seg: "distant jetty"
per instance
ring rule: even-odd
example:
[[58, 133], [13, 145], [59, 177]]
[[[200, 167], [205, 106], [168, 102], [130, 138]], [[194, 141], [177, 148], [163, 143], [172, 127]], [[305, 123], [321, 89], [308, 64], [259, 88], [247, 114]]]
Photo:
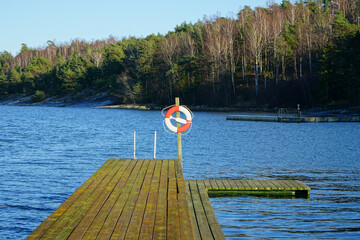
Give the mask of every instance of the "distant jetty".
[[226, 117], [227, 120], [248, 121], [254, 121], [273, 122], [296, 123], [312, 123], [335, 122], [360, 122], [360, 116], [285, 116], [265, 115], [230, 115]]

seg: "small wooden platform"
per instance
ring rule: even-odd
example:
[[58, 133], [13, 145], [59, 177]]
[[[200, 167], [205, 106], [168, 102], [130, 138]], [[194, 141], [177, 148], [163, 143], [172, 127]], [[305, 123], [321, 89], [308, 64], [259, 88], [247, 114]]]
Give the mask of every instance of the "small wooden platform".
[[198, 185], [204, 185], [207, 190], [210, 197], [242, 195], [244, 194], [249, 195], [287, 195], [303, 197], [308, 197], [310, 194], [310, 187], [298, 180], [259, 180], [219, 179], [214, 179], [212, 180], [196, 180]]
[[286, 116], [266, 115], [230, 115], [226, 117], [226, 120], [249, 121], [255, 121], [272, 122], [295, 123], [314, 123], [337, 122], [360, 122], [360, 116], [341, 116], [343, 117], [335, 116], [299, 116], [301, 117], [295, 116]]
[[110, 159], [101, 167], [33, 232], [26, 239], [158, 239], [195, 239], [193, 226], [188, 205], [184, 179], [175, 159], [154, 160], [146, 159]]
[[208, 239], [223, 240], [225, 237], [219, 224], [211, 204], [209, 197], [232, 196], [244, 194], [249, 195], [276, 195], [283, 196], [285, 195], [307, 197], [310, 193], [310, 187], [297, 180], [240, 180], [218, 179], [211, 180], [187, 180], [188, 202], [194, 228], [196, 239]]

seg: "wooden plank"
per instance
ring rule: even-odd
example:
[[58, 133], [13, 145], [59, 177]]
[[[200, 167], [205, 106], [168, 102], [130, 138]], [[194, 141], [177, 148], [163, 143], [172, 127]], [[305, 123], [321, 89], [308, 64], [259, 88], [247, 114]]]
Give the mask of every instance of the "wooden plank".
[[130, 176], [123, 188], [111, 211], [106, 218], [105, 222], [103, 224], [97, 237], [99, 239], [110, 239], [111, 236], [119, 218], [122, 212], [128, 198], [128, 196], [134, 185], [135, 187], [137, 177], [139, 173], [143, 166], [143, 160], [133, 160], [137, 163], [136, 164], [130, 175]]
[[255, 185], [254, 180], [246, 180], [245, 183], [247, 183], [251, 188], [251, 190], [258, 190], [258, 188], [256, 184]]
[[193, 198], [190, 189], [190, 184], [187, 180], [186, 189], [188, 193], [187, 199], [188, 203], [188, 206], [192, 220], [193, 227], [194, 231], [194, 235], [196, 240], [201, 240], [201, 237], [199, 232], [199, 228], [196, 217], [195, 212], [193, 201]]
[[271, 190], [271, 186], [269, 186], [269, 184], [267, 180], [257, 180], [258, 183], [262, 185], [264, 190], [266, 191], [270, 191]]
[[288, 186], [281, 181], [279, 180], [270, 180], [274, 185], [278, 187], [279, 190], [286, 190]]
[[153, 239], [153, 232], [155, 221], [155, 214], [158, 197], [159, 187], [160, 175], [161, 173], [162, 161], [156, 161], [156, 165], [155, 168], [151, 182], [150, 191], [147, 201], [144, 217], [140, 232], [140, 236], [139, 239]]
[[169, 175], [168, 208], [168, 230], [167, 239], [194, 239], [194, 234], [192, 222], [188, 207], [185, 183], [182, 175], [182, 171], [175, 171], [176, 176], [173, 180], [170, 176], [172, 176], [172, 171], [171, 171], [173, 164], [175, 167], [175, 169], [180, 166], [180, 160], [174, 159], [169, 161]]
[[234, 180], [230, 179], [226, 180], [228, 181], [231, 187], [231, 189], [236, 190], [240, 189], [239, 188], [236, 184]]
[[243, 184], [245, 188], [245, 190], [252, 190], [252, 186], [249, 184], [247, 180], [240, 180], [241, 184]]
[[110, 165], [114, 162], [114, 159], [108, 159], [95, 173], [80, 186], [77, 190], [46, 219], [26, 238], [29, 239], [37, 239], [41, 237], [61, 216], [64, 212], [68, 210], [68, 208], [72, 206], [75, 201], [84, 194], [89, 191], [90, 191], [90, 188], [96, 187], [93, 184], [99, 183], [99, 178], [104, 178], [104, 176], [100, 173], [102, 173], [108, 169]]
[[294, 181], [290, 180], [282, 180], [293, 190], [303, 190], [302, 187], [302, 186], [296, 184]]
[[273, 183], [271, 180], [258, 180], [264, 183], [265, 185], [266, 183], [266, 188], [270, 188], [268, 189], [272, 191], [274, 190], [275, 191], [280, 189], [274, 184]]
[[285, 189], [288, 190], [295, 190], [298, 188], [295, 188], [292, 186], [288, 184], [286, 180], [279, 180], [285, 187], [286, 185]]
[[214, 239], [211, 232], [206, 216], [205, 211], [202, 204], [200, 194], [195, 180], [189, 180], [190, 188], [191, 193], [195, 211], [195, 213], [201, 239], [204, 239], [209, 240]]
[[[198, 185], [198, 189], [200, 194], [201, 201], [205, 212], [208, 223], [210, 227], [213, 238], [217, 240], [225, 240], [225, 237], [222, 231], [214, 211], [211, 205], [211, 203], [208, 196], [206, 188], [204, 186]], [[202, 238], [205, 239], [210, 239], [208, 238]]]
[[142, 160], [144, 161], [135, 181], [135, 182], [126, 201], [126, 203], [122, 210], [120, 217], [117, 219], [117, 223], [111, 236], [111, 239], [122, 239], [124, 238], [130, 221], [133, 213], [136, 202], [137, 199], [142, 185], [144, 181], [144, 178], [148, 168], [149, 162], [151, 160], [145, 159], [147, 160]]
[[263, 191], [266, 190], [264, 186], [263, 186], [259, 180], [252, 180], [252, 181], [255, 185], [257, 188], [257, 190]]
[[207, 189], [211, 189], [212, 188], [209, 180], [203, 180], [204, 182], [204, 184]]
[[297, 180], [289, 180], [295, 185], [296, 185], [299, 190], [307, 190], [308, 188], [308, 186], [307, 186], [301, 182]]
[[292, 186], [290, 183], [290, 186], [286, 180], [277, 180], [279, 181], [285, 186], [285, 190], [297, 190], [297, 188]]
[[[125, 185], [128, 181], [131, 173], [132, 173], [134, 169], [137, 162], [131, 159], [129, 159], [129, 164], [125, 170], [123, 172], [120, 179], [117, 183], [111, 194], [105, 204], [104, 204], [86, 232], [83, 238], [84, 239], [95, 239], [100, 231], [105, 221], [115, 204], [117, 200], [122, 192]], [[75, 234], [75, 230], [74, 233], [69, 237], [73, 237], [73, 234]]]
[[308, 188], [307, 186], [299, 181], [295, 180], [288, 180], [291, 181], [292, 184], [297, 187], [298, 190], [307, 190]]
[[234, 182], [238, 187], [239, 190], [246, 190], [246, 186], [243, 184], [243, 180], [234, 180]]
[[227, 179], [223, 179], [221, 180], [223, 184], [224, 185], [226, 190], [231, 190], [232, 188]]
[[69, 226], [69, 228], [72, 228], [72, 224], [77, 224], [86, 213], [89, 208], [110, 181], [116, 172], [119, 164], [120, 166], [123, 162], [118, 161], [111, 164], [109, 167], [110, 168], [107, 175], [102, 179], [98, 179], [98, 181], [93, 181], [99, 183], [94, 185], [93, 184], [94, 188], [88, 189], [88, 192], [84, 194], [73, 203], [61, 216], [48, 230], [42, 237], [44, 238], [53, 239], [60, 233], [60, 237], [63, 232], [60, 231], [68, 231], [65, 226]]
[[215, 180], [218, 186], [218, 189], [221, 190], [225, 190], [226, 188], [222, 181], [223, 180]]
[[199, 186], [205, 187], [206, 188], [203, 180], [196, 180], [196, 184]]
[[218, 184], [217, 186], [216, 180], [211, 179], [210, 181], [209, 179], [209, 181], [211, 185], [211, 189], [215, 189], [213, 190], [219, 189]]
[[192, 218], [190, 214], [190, 210], [188, 204], [188, 195], [191, 195], [187, 192], [185, 184], [187, 184], [186, 183], [183, 178], [182, 173], [181, 176], [177, 176], [177, 181], [179, 194], [178, 195], [179, 212], [180, 234], [180, 239], [184, 239], [193, 240], [195, 239], [195, 235]]
[[85, 234], [87, 230], [95, 218], [98, 214], [112, 192], [114, 188], [131, 162], [130, 158], [123, 163], [117, 171], [117, 173], [112, 179], [94, 203], [86, 214], [81, 220], [78, 225], [72, 224], [70, 225], [75, 229], [71, 233], [71, 228], [66, 228], [66, 231], [61, 231], [57, 236], [61, 238], [65, 238], [69, 235], [69, 239], [81, 239]]
[[140, 234], [140, 231], [143, 219], [149, 193], [150, 189], [150, 186], [153, 175], [154, 170], [156, 161], [150, 161], [145, 177], [138, 196], [134, 210], [132, 214], [130, 222], [126, 231], [126, 239], [138, 239]]
[[173, 159], [169, 159], [168, 162], [169, 162], [168, 175], [169, 178], [173, 178], [177, 177], [175, 175], [175, 160]]
[[196, 183], [199, 185], [206, 186], [204, 184], [204, 180], [196, 180]]
[[168, 179], [168, 175], [169, 161], [167, 160], [163, 160], [161, 172], [159, 188], [157, 204], [155, 215], [154, 239], [166, 239], [166, 227], [167, 221], [166, 223], [167, 209], [167, 199]]
[[311, 190], [311, 188], [302, 182], [298, 180], [294, 180], [300, 185], [301, 185], [304, 190]]
[[179, 159], [168, 159], [170, 160], [174, 160], [175, 162], [175, 173], [178, 178], [180, 176], [183, 177], [182, 160], [181, 162]]
[[167, 215], [168, 213], [167, 220], [167, 239], [171, 240], [172, 239], [180, 239], [180, 233], [179, 231], [180, 227], [179, 218], [179, 214], [177, 198], [177, 187], [176, 178], [170, 177], [168, 179], [168, 196], [167, 201], [168, 199], [168, 204]]

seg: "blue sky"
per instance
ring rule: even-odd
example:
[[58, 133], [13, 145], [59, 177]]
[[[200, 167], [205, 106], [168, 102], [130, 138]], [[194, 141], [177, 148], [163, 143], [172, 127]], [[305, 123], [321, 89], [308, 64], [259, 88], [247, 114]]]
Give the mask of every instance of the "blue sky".
[[1, 33], [0, 42], [0, 52], [7, 51], [15, 55], [20, 51], [22, 42], [29, 47], [43, 47], [49, 39], [57, 44], [65, 43], [77, 38], [89, 41], [106, 39], [111, 35], [118, 38], [131, 36], [144, 37], [153, 33], [164, 34], [183, 22], [194, 23], [206, 16], [219, 15], [223, 17], [235, 16], [237, 12], [246, 5], [253, 7], [267, 7], [268, 0], [191, 0], [174, 1], [164, 0], [129, 0], [125, 1], [119, 0], [104, 0], [98, 1], [90, 0], [0, 0], [0, 29]]

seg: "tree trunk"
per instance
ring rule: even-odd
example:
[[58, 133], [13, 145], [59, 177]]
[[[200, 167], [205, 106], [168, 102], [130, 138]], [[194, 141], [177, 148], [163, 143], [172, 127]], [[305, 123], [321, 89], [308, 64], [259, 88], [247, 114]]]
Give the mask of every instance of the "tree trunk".
[[[244, 66], [243, 71], [243, 75], [245, 78], [246, 68], [246, 55], [245, 48], [245, 44], [244, 42], [243, 49], [243, 60]], [[249, 83], [247, 78], [246, 80], [246, 84], [248, 88], [249, 87]]]
[[[245, 69], [244, 56], [242, 56], [242, 76], [245, 81]], [[248, 82], [247, 85], [248, 87]]]
[[285, 69], [286, 71], [285, 67], [286, 69], [285, 64], [285, 57], [283, 54], [282, 59], [282, 74], [283, 80], [286, 80]]
[[309, 70], [311, 74], [312, 72], [312, 61], [311, 50], [310, 48], [308, 52], [309, 56]]
[[254, 68], [255, 67], [254, 71], [255, 75], [255, 88], [256, 98], [258, 95], [258, 59], [259, 58], [255, 57], [255, 64]]
[[307, 36], [308, 48], [309, 65], [309, 67], [310, 75], [312, 72], [312, 63], [311, 48], [311, 40], [310, 36]]
[[299, 66], [299, 76], [301, 80], [303, 76], [302, 73], [302, 56], [300, 53]]
[[235, 73], [235, 65], [234, 60], [232, 55], [231, 53], [230, 59], [230, 63], [231, 75], [231, 79], [234, 96], [236, 94], [235, 83], [234, 77]]
[[213, 106], [214, 104], [214, 100], [216, 96], [215, 81], [216, 74], [215, 72], [215, 68], [217, 67], [213, 66], [212, 67], [212, 81], [213, 85], [212, 83], [213, 93], [213, 98], [212, 96]]
[[172, 73], [172, 77], [169, 77], [169, 97], [170, 99], [169, 100], [173, 99], [172, 94], [172, 78], [174, 78], [174, 76]]
[[294, 79], [298, 79], [297, 74], [297, 60], [295, 52], [294, 54]]
[[264, 73], [264, 89], [268, 88], [267, 87], [267, 53], [265, 50], [265, 58], [264, 62], [265, 60]]

